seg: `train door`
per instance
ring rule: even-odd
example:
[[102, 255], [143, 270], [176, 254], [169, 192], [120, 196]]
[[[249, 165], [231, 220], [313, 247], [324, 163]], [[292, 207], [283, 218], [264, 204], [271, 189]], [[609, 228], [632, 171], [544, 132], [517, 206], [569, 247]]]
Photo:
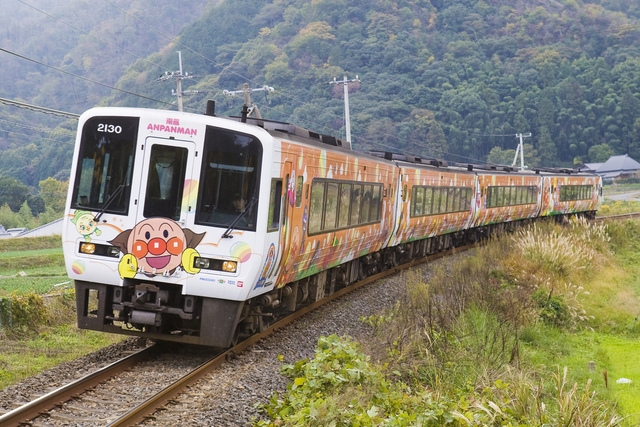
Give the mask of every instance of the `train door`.
[[265, 292], [274, 286], [281, 269], [281, 262], [287, 233], [286, 226], [288, 219], [285, 215], [291, 210], [287, 208], [286, 197], [289, 177], [290, 178], [291, 170], [284, 170], [291, 167], [291, 162], [285, 162], [281, 170], [272, 170], [272, 176], [277, 176], [277, 178], [272, 178], [270, 186], [268, 215], [267, 224], [267, 231], [265, 241], [266, 252], [264, 256], [263, 266], [260, 276], [252, 294], [257, 294]]
[[184, 228], [187, 224], [188, 213], [195, 208], [195, 200], [190, 200], [192, 191], [188, 191], [192, 176], [195, 154], [195, 144], [190, 141], [171, 140], [156, 138], [147, 138], [144, 147], [142, 177], [136, 219], [136, 223], [140, 223], [146, 219], [158, 217], [168, 218], [174, 221]]

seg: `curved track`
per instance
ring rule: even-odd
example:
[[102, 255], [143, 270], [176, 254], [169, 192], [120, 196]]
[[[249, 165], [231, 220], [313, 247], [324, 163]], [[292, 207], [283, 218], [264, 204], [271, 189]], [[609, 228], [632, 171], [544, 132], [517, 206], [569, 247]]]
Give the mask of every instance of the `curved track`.
[[[198, 363], [196, 369], [187, 369], [187, 373], [179, 374], [178, 377], [159, 385], [161, 389], [146, 394], [146, 399], [136, 401], [132, 399], [125, 404], [116, 401], [117, 411], [111, 411], [106, 417], [104, 410], [88, 415], [68, 415], [61, 417], [57, 415], [58, 422], [70, 421], [105, 424], [112, 426], [136, 425], [165, 405], [191, 384], [218, 367], [228, 359], [243, 352], [257, 342], [269, 336], [279, 329], [327, 303], [361, 287], [416, 265], [449, 255], [454, 252], [466, 250], [476, 245], [470, 245], [445, 251], [395, 267], [355, 283], [295, 312], [274, 324], [264, 331], [245, 340], [227, 351], [208, 358], [204, 363]], [[96, 387], [128, 371], [136, 375], [146, 375], [140, 366], [162, 352], [153, 345], [54, 391], [14, 410], [0, 417], [0, 426], [16, 426], [34, 421], [33, 425], [48, 425], [47, 418], [57, 419], [54, 414], [63, 403], [87, 394], [88, 390], [95, 391]], [[93, 410], [90, 406], [66, 403], [65, 412], [89, 413]], [[638, 218], [640, 213], [627, 214], [596, 218], [594, 222], [603, 222], [607, 220], [620, 220]], [[97, 399], [104, 399], [109, 393], [99, 394]], [[136, 382], [128, 377], [127, 382]]]

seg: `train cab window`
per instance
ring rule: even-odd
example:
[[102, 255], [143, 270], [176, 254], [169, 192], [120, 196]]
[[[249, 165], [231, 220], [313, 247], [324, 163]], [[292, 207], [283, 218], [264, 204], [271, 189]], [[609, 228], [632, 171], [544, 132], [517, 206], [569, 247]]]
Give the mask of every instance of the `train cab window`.
[[271, 184], [270, 199], [268, 219], [268, 224], [267, 231], [269, 232], [278, 230], [280, 225], [280, 218], [282, 203], [282, 191], [283, 183], [282, 179], [273, 179]]
[[180, 220], [182, 198], [187, 164], [188, 152], [187, 148], [161, 145], [157, 144], [152, 146], [148, 173], [143, 215], [147, 217], [163, 217]]
[[121, 214], [128, 214], [131, 185], [137, 140], [139, 119], [132, 117], [93, 117], [84, 124], [81, 135], [80, 152], [73, 185], [72, 208], [84, 210], [99, 211]]
[[263, 149], [261, 143], [254, 136], [208, 126], [206, 130], [195, 222], [199, 224], [216, 226], [226, 228], [235, 222], [234, 227], [241, 230], [255, 231], [258, 208], [258, 194], [262, 156]]

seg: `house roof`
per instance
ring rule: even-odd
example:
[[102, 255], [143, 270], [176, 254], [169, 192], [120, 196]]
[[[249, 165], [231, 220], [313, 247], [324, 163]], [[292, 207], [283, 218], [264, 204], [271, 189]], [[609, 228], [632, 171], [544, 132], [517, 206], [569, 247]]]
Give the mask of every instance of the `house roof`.
[[595, 171], [605, 163], [585, 163], [584, 166], [584, 170], [582, 167], [581, 170]]
[[635, 171], [640, 170], [640, 163], [639, 163], [625, 154], [626, 155], [614, 156], [610, 157], [606, 162], [596, 169], [596, 172], [601, 175], [609, 174], [617, 172], [622, 173], [627, 172], [631, 172]]

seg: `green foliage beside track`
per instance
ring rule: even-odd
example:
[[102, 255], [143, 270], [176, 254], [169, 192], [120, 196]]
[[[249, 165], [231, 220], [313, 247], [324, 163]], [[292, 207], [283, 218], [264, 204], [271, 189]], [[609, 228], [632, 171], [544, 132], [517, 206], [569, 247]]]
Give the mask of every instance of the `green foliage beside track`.
[[[453, 263], [431, 269], [426, 280], [418, 270], [406, 275], [407, 295], [389, 312], [363, 320], [374, 328], [375, 339], [359, 345], [348, 338], [328, 337], [320, 339], [314, 359], [283, 366], [282, 370], [291, 380], [286, 393], [274, 396], [265, 410], [271, 421], [258, 423], [262, 426], [295, 425], [382, 425], [393, 426], [418, 425], [497, 425], [512, 426], [577, 425], [581, 426], [636, 425], [640, 403], [636, 382], [640, 381], [640, 370], [635, 362], [640, 326], [635, 319], [640, 310], [639, 260], [640, 222], [629, 221], [598, 226], [576, 221], [564, 226], [548, 223], [525, 229], [491, 242]], [[633, 379], [631, 384], [616, 381], [622, 378]]]

